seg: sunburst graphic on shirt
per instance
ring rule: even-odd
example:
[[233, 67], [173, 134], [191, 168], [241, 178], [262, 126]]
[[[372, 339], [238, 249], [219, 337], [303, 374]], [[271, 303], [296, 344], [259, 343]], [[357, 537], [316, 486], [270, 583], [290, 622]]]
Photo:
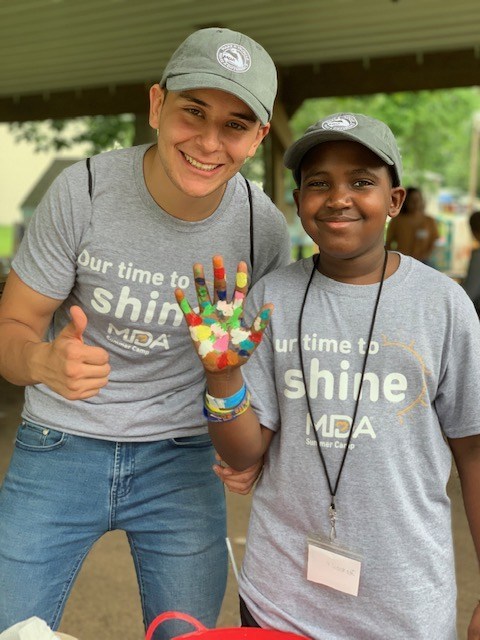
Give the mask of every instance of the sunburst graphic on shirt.
[[385, 347], [391, 347], [403, 349], [409, 353], [419, 363], [422, 376], [422, 386], [418, 395], [405, 407], [397, 411], [397, 416], [401, 425], [404, 423], [404, 417], [417, 406], [422, 406], [427, 407], [429, 403], [426, 401], [427, 389], [427, 384], [426, 377], [431, 375], [431, 371], [427, 367], [423, 358], [414, 347], [415, 343], [413, 339], [409, 344], [399, 341], [389, 340], [388, 337], [382, 334], [382, 345]]

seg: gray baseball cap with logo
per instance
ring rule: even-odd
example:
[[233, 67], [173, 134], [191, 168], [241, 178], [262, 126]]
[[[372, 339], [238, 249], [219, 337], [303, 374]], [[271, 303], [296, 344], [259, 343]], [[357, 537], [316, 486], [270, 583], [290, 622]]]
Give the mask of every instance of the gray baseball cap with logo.
[[161, 86], [173, 91], [207, 88], [217, 89], [233, 94], [248, 105], [264, 126], [270, 121], [277, 89], [277, 73], [272, 59], [263, 47], [246, 35], [227, 29], [214, 27], [199, 30], [191, 34], [176, 50], [167, 64], [160, 82]]
[[402, 159], [394, 135], [386, 124], [376, 119], [362, 114], [350, 113], [336, 113], [316, 122], [307, 129], [302, 137], [292, 144], [287, 150], [284, 157], [284, 163], [286, 167], [292, 170], [296, 182], [300, 186], [300, 169], [304, 157], [309, 150], [321, 143], [330, 141], [343, 140], [358, 142], [372, 151], [388, 165], [392, 167], [394, 176], [394, 186], [400, 186], [402, 178]]

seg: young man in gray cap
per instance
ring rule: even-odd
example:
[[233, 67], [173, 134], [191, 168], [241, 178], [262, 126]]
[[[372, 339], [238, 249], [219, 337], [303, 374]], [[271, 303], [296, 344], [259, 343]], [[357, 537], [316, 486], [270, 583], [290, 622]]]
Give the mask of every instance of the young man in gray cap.
[[[226, 305], [206, 305], [199, 314], [190, 312], [180, 290], [176, 291], [207, 374], [205, 405], [210, 434], [218, 451], [228, 463], [241, 470], [265, 455], [265, 467], [254, 494], [247, 544], [240, 580], [241, 610], [244, 624], [299, 633], [314, 640], [456, 640], [456, 595], [450, 505], [446, 490], [453, 454], [460, 478], [466, 511], [477, 552], [480, 557], [480, 328], [473, 305], [461, 287], [446, 276], [409, 257], [384, 250], [385, 219], [398, 215], [406, 191], [401, 186], [402, 163], [394, 137], [386, 124], [361, 114], [335, 114], [316, 123], [286, 152], [285, 161], [299, 185], [294, 195], [303, 228], [319, 247], [319, 253], [267, 275], [249, 293], [246, 326], [231, 330]], [[229, 333], [229, 366], [216, 371], [204, 337], [217, 324]], [[480, 604], [472, 616], [468, 640], [480, 639]], [[237, 317], [245, 287], [238, 285], [232, 302]], [[265, 333], [264, 339], [245, 367], [240, 367]], [[226, 287], [224, 277], [215, 283], [220, 292]], [[257, 309], [260, 314], [247, 329]]]
[[[213, 472], [214, 454], [201, 409], [205, 380], [173, 293], [176, 286], [194, 294], [190, 270], [193, 256], [205, 259], [221, 249], [228, 257], [228, 269], [233, 270], [239, 260], [247, 260], [252, 280], [290, 261], [286, 220], [259, 188], [249, 184], [238, 172], [245, 160], [253, 155], [268, 132], [277, 87], [274, 63], [263, 48], [244, 34], [214, 28], [194, 32], [171, 57], [160, 83], [151, 88], [150, 124], [159, 131], [157, 143], [100, 154], [61, 173], [38, 208], [17, 255], [3, 295], [0, 313], [0, 374], [15, 384], [26, 385], [26, 397], [15, 451], [0, 496], [0, 631], [35, 614], [57, 628], [71, 586], [86, 554], [97, 539], [108, 530], [123, 529], [127, 534], [137, 572], [145, 624], [162, 611], [176, 609], [192, 614], [209, 627], [214, 627], [224, 593], [227, 570], [224, 487]], [[175, 636], [188, 627], [167, 623], [157, 636]]]

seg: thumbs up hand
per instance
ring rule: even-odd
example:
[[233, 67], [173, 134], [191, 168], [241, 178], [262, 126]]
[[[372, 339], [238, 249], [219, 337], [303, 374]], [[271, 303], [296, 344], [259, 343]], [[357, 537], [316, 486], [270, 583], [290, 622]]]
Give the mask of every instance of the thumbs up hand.
[[40, 357], [41, 361], [36, 363], [41, 369], [41, 382], [67, 399], [72, 400], [85, 399], [96, 395], [107, 384], [110, 371], [109, 354], [105, 349], [84, 344], [83, 335], [88, 323], [87, 317], [82, 309], [77, 306], [72, 306], [70, 310], [71, 320], [53, 341], [45, 344]]

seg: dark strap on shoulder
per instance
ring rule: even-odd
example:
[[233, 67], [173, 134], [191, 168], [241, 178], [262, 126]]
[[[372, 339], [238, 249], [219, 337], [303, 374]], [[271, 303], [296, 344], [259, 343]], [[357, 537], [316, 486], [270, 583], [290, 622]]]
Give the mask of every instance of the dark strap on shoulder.
[[248, 194], [249, 205], [250, 227], [250, 259], [252, 274], [253, 276], [254, 264], [254, 237], [253, 214], [253, 209], [252, 194], [250, 185], [248, 180], [245, 178], [246, 185]]
[[90, 165], [90, 158], [89, 156], [86, 160], [86, 164], [88, 173], [88, 190], [90, 198], [91, 201], [92, 199], [93, 183], [91, 170]]

